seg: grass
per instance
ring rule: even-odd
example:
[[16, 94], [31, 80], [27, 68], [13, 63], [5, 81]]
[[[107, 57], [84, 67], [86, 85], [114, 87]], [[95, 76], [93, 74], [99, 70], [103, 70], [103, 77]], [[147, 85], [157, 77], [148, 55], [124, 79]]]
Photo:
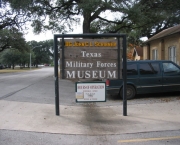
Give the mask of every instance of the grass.
[[[26, 68], [15, 67], [14, 69], [10, 68], [4, 69], [0, 69], [0, 73], [10, 73], [21, 72], [30, 71], [30, 69], [31, 68], [25, 67]], [[31, 70], [41, 69], [39, 68], [37, 68], [33, 67], [32, 66]]]

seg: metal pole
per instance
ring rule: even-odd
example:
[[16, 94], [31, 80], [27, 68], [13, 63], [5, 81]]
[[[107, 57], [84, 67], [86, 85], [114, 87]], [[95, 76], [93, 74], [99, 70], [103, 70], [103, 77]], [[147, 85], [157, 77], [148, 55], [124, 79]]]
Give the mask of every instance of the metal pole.
[[30, 71], [31, 69], [31, 51], [30, 53]]
[[118, 60], [118, 79], [120, 79], [120, 73], [121, 69], [120, 71], [120, 65], [123, 65], [119, 63], [121, 63], [120, 58], [120, 54], [121, 56], [120, 51], [120, 38], [118, 37], [117, 41], [118, 39], [118, 58], [117, 56]]
[[65, 69], [64, 64], [64, 35], [63, 37], [64, 33], [62, 33], [62, 56], [61, 54], [62, 58], [62, 72], [61, 70], [62, 75], [62, 79], [65, 79], [64, 74], [64, 67]]
[[127, 74], [126, 73], [127, 69], [127, 65], [126, 52], [126, 36], [124, 36], [123, 39], [123, 116], [127, 116], [127, 86], [126, 88], [127, 80]]
[[59, 116], [60, 115], [59, 106], [59, 83], [58, 78], [59, 80], [58, 73], [58, 48], [57, 44], [58, 46], [57, 42], [57, 38], [54, 34], [54, 71], [55, 85], [55, 105], [56, 115]]

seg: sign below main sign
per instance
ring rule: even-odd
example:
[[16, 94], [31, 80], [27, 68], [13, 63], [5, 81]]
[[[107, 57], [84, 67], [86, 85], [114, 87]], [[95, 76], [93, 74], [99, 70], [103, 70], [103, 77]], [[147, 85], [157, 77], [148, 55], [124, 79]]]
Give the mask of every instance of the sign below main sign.
[[76, 82], [76, 95], [75, 93], [76, 98], [76, 102], [105, 102], [106, 100], [106, 89], [105, 82]]

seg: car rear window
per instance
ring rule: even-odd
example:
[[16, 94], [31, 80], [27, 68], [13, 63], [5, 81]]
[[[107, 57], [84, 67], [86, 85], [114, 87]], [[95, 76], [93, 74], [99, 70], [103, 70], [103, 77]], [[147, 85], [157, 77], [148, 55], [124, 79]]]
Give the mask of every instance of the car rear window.
[[178, 67], [171, 63], [163, 63], [163, 67], [164, 73], [175, 73], [180, 71]]

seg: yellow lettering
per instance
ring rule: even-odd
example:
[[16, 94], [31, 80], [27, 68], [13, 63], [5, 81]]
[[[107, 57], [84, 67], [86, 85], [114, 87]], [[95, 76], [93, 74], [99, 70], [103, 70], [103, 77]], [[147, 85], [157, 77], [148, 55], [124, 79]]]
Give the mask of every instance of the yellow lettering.
[[87, 42], [85, 42], [85, 46], [89, 46], [89, 43]]
[[98, 46], [98, 42], [95, 42], [95, 46]]
[[68, 47], [89, 47], [87, 46], [92, 47], [92, 46], [101, 47], [116, 47], [117, 46], [116, 42], [94, 42], [94, 45], [93, 42], [72, 42], [74, 43], [66, 41], [65, 42], [65, 46]]
[[68, 45], [71, 46], [72, 46], [72, 43], [70, 41]]
[[69, 46], [69, 42], [65, 42], [65, 46]]
[[85, 42], [84, 44], [82, 41], [81, 46], [85, 46]]
[[75, 46], [73, 47], [77, 46], [77, 42], [75, 42], [73, 46]]
[[114, 47], [116, 47], [116, 43], [114, 41], [113, 46]]

